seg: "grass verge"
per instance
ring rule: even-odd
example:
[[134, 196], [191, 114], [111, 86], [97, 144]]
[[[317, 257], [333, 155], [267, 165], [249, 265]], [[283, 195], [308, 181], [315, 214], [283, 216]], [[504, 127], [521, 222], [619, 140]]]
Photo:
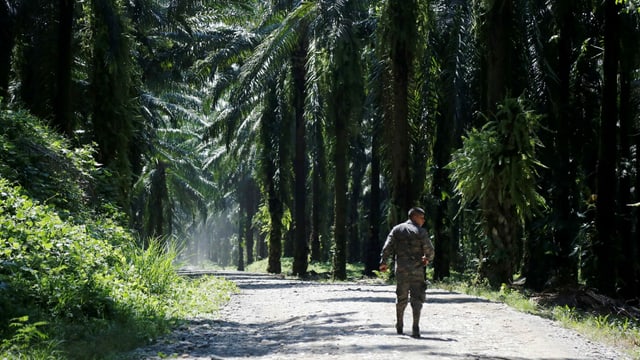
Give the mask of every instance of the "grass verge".
[[[308, 267], [305, 279], [316, 280], [332, 280], [332, 272], [331, 270], [332, 266], [330, 262], [311, 262]], [[361, 279], [362, 277], [364, 266], [362, 263], [352, 263], [346, 265], [347, 280]], [[262, 259], [248, 265], [245, 270], [248, 272], [263, 273], [267, 272], [268, 259]], [[291, 271], [293, 264], [293, 258], [289, 257], [281, 258], [281, 266], [283, 274], [288, 275], [292, 275]]]
[[0, 346], [0, 359], [118, 359], [124, 357], [128, 351], [150, 342], [159, 336], [166, 333], [190, 317], [216, 313], [229, 299], [231, 294], [238, 291], [235, 284], [222, 278], [206, 276], [193, 279], [178, 279], [171, 287], [166, 296], [146, 300], [157, 312], [151, 311], [144, 313], [131, 309], [119, 312], [118, 317], [110, 319], [85, 319], [80, 322], [53, 322], [30, 323], [27, 317], [15, 319], [12, 326], [17, 328], [17, 336], [3, 340]]
[[435, 282], [434, 287], [481, 297], [493, 301], [504, 303], [517, 310], [550, 319], [558, 322], [567, 328], [572, 329], [592, 340], [606, 344], [616, 348], [635, 359], [640, 359], [640, 322], [632, 317], [582, 310], [566, 305], [540, 304], [535, 295], [526, 291], [503, 286], [498, 292], [484, 286], [474, 286], [462, 281]]

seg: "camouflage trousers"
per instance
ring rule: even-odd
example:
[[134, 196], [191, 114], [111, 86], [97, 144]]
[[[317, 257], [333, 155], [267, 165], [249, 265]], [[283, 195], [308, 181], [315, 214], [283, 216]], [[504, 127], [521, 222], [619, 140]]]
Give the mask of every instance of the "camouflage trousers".
[[425, 301], [426, 284], [424, 270], [420, 271], [414, 271], [406, 273], [402, 272], [396, 272], [396, 291], [397, 299], [396, 303], [399, 308], [404, 309], [409, 302], [410, 302], [413, 309], [419, 311]]

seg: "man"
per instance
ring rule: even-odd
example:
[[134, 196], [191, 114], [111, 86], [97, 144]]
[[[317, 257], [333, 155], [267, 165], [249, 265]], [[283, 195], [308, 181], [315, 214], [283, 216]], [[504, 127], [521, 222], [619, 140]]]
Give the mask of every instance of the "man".
[[425, 279], [425, 267], [434, 258], [434, 249], [426, 230], [422, 227], [425, 221], [425, 211], [418, 207], [412, 207], [408, 213], [408, 220], [395, 226], [390, 232], [382, 249], [379, 270], [385, 272], [388, 268], [386, 260], [393, 255], [395, 261], [396, 293], [397, 297], [396, 306], [396, 313], [397, 317], [396, 328], [398, 334], [403, 334], [403, 320], [405, 307], [410, 301], [413, 313], [413, 320], [412, 337], [420, 338], [419, 324], [420, 312], [425, 299], [426, 284]]

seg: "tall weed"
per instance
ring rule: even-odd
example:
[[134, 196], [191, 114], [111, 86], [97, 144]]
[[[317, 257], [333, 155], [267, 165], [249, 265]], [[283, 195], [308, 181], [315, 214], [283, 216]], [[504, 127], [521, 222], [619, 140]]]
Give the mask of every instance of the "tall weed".
[[157, 239], [151, 241], [148, 249], [140, 249], [128, 231], [107, 218], [88, 219], [82, 226], [60, 218], [53, 207], [42, 205], [23, 194], [22, 190], [0, 177], [0, 344], [0, 358], [27, 358], [69, 358], [78, 359], [102, 357], [96, 355], [122, 351], [159, 336], [192, 311], [215, 311], [233, 289], [228, 283], [219, 279], [197, 282], [178, 277], [173, 264], [178, 252], [176, 248]]

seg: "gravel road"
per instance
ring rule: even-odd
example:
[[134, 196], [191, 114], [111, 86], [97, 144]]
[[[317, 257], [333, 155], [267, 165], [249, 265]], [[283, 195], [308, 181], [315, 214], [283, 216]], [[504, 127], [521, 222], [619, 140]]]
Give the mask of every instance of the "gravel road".
[[[203, 314], [150, 346], [136, 350], [131, 356], [138, 359], [221, 359], [255, 358], [266, 359], [498, 359], [629, 359], [615, 350], [589, 340], [546, 319], [518, 312], [502, 304], [475, 297], [437, 289], [429, 289], [421, 320], [421, 339], [395, 334], [395, 286], [366, 283], [320, 283], [286, 279], [269, 275], [238, 272], [227, 272], [218, 274], [237, 283], [241, 291], [217, 314]], [[405, 314], [405, 332], [410, 334], [411, 312], [409, 307]]]

